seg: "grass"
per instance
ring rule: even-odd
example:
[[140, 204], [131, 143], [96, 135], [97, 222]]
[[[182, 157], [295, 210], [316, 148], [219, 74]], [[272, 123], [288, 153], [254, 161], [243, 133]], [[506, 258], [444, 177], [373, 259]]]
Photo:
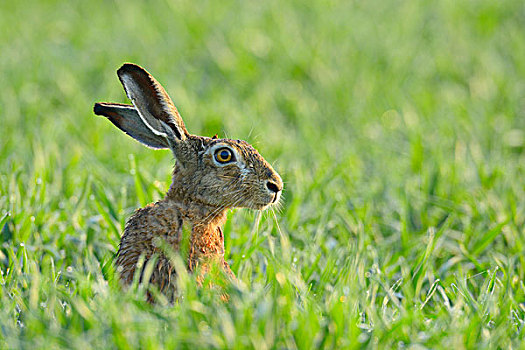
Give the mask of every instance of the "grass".
[[[0, 348], [20, 348], [314, 348], [519, 348], [524, 338], [525, 300], [525, 83], [524, 4], [520, 1], [309, 1], [225, 1], [219, 2], [165, 1], [158, 2], [120, 1], [5, 1], [0, 4], [0, 114], [2, 129], [0, 140]], [[274, 165], [285, 181], [283, 210], [261, 215], [245, 210], [234, 210], [225, 228], [227, 257], [241, 284], [227, 286], [231, 302], [220, 303], [216, 289], [196, 288], [192, 276], [179, 276], [184, 299], [172, 306], [146, 304], [142, 287], [121, 291], [111, 265], [125, 221], [136, 208], [162, 197], [169, 185], [173, 161], [169, 152], [146, 149], [91, 112], [95, 101], [127, 101], [114, 72], [126, 60], [143, 65], [168, 89], [192, 133], [247, 139]]]

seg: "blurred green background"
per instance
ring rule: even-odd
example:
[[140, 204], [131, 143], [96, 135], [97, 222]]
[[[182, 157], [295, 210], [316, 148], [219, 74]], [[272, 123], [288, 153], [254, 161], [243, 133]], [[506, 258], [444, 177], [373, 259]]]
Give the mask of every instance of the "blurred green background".
[[[524, 336], [525, 269], [525, 3], [519, 0], [369, 1], [72, 1], [1, 1], [0, 6], [0, 272], [0, 343], [2, 348], [156, 348], [163, 346], [229, 348], [386, 348], [416, 345], [438, 348], [518, 347]], [[150, 306], [143, 301], [144, 290], [121, 291], [110, 268], [126, 219], [137, 207], [162, 197], [169, 185], [173, 161], [170, 152], [148, 150], [91, 112], [94, 101], [128, 102], [114, 72], [124, 62], [134, 62], [148, 69], [164, 86], [179, 109], [190, 132], [201, 135], [241, 138], [255, 145], [280, 173], [286, 183], [282, 210], [264, 213], [259, 223], [255, 212], [235, 210], [225, 228], [227, 256], [242, 284], [230, 287], [230, 303], [221, 303], [214, 289], [196, 289], [190, 275], [181, 281], [184, 298], [174, 306]]]

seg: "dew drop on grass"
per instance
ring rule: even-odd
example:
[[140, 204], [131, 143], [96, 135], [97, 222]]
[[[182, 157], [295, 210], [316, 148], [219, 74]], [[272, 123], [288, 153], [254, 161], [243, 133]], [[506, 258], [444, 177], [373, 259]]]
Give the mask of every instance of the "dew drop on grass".
[[334, 249], [338, 244], [337, 240], [336, 240], [332, 237], [330, 237], [327, 241], [327, 243], [326, 244], [329, 249]]
[[366, 333], [361, 333], [358, 337], [358, 342], [360, 343], [364, 343], [368, 341], [369, 337]]

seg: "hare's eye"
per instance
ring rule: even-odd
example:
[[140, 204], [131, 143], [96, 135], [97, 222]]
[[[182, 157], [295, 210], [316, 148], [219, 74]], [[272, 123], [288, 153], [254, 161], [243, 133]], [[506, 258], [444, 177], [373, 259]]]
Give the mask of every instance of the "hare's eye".
[[231, 150], [227, 148], [221, 148], [215, 152], [215, 158], [217, 162], [222, 163], [226, 163], [230, 162], [234, 160], [233, 154]]

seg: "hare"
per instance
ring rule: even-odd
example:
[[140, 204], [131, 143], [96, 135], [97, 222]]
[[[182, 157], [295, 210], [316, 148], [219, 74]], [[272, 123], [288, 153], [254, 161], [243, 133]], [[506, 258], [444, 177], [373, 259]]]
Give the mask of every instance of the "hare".
[[277, 203], [283, 190], [283, 183], [279, 175], [251, 145], [241, 140], [212, 138], [189, 134], [177, 109], [163, 87], [143, 68], [134, 64], [126, 63], [116, 72], [132, 105], [112, 103], [95, 103], [93, 113], [106, 117], [117, 127], [136, 140], [153, 149], [171, 149], [176, 160], [171, 185], [164, 199], [137, 210], [127, 221], [116, 258], [116, 268], [124, 285], [129, 285], [133, 280], [139, 259], [143, 257], [147, 261], [154, 256], [156, 260], [150, 282], [171, 300], [176, 290], [175, 281], [176, 274], [171, 263], [164, 253], [162, 244], [167, 244], [175, 251], [179, 251], [183, 224], [191, 225], [190, 246], [187, 268], [190, 272], [198, 270], [204, 275], [212, 262], [218, 263], [230, 278], [236, 279], [224, 257], [224, 238], [221, 226], [225, 223], [227, 210], [235, 207], [263, 210]]

